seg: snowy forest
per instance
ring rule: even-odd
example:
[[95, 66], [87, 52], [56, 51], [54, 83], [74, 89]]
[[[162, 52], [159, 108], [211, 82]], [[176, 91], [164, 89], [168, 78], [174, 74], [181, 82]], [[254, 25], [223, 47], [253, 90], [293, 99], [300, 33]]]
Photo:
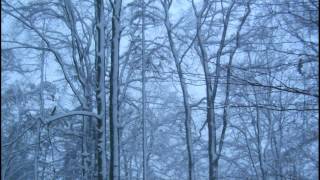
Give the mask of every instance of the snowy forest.
[[1, 180], [243, 180], [315, 180], [319, 178], [319, 126], [319, 0], [74, 0], [1, 0]]

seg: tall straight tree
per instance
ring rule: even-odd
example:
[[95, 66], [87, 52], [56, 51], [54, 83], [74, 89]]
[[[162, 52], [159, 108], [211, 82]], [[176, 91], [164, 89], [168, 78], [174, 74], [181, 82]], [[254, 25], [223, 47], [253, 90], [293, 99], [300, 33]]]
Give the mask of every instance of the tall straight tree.
[[104, 35], [104, 4], [103, 0], [96, 0], [95, 3], [96, 21], [97, 19], [96, 30], [96, 53], [95, 57], [96, 57], [95, 61], [96, 69], [96, 78], [97, 88], [96, 86], [97, 112], [99, 117], [97, 120], [97, 127], [96, 125], [97, 131], [97, 158], [98, 180], [106, 180], [107, 175], [106, 170], [106, 112], [106, 104], [105, 81], [105, 60], [104, 51], [105, 47], [104, 46], [105, 42]]
[[119, 89], [118, 85], [119, 69], [119, 54], [120, 32], [120, 17], [122, 0], [116, 0], [111, 2], [112, 6], [112, 34], [111, 57], [111, 63], [110, 86], [110, 104], [109, 108], [110, 120], [110, 149], [110, 167], [109, 180], [119, 180], [120, 176], [119, 155], [119, 140], [118, 135], [119, 137], [118, 130], [118, 99]]
[[141, 117], [142, 121], [142, 134], [143, 162], [143, 180], [147, 180], [147, 161], [146, 156], [147, 152], [146, 129], [146, 125], [145, 112], [146, 94], [145, 87], [146, 83], [145, 78], [145, 35], [145, 7], [144, 0], [141, 0], [141, 31], [142, 35], [141, 44], [141, 66], [142, 86], [142, 113]]

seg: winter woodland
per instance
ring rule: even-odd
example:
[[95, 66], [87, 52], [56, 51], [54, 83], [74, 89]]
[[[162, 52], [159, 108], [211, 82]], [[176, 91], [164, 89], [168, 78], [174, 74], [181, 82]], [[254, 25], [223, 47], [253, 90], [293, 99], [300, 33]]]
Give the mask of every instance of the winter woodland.
[[238, 180], [318, 180], [319, 157], [318, 148], [319, 92], [319, 1], [314, 0], [20, 0], [1, 0], [1, 180]]

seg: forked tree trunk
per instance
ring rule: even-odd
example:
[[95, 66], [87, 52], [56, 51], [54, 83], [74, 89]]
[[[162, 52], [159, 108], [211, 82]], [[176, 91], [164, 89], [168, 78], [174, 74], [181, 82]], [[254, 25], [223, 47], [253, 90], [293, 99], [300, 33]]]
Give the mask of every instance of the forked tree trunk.
[[[191, 123], [192, 119], [191, 114], [191, 108], [188, 90], [187, 84], [183, 72], [181, 65], [183, 58], [183, 56], [180, 58], [179, 54], [176, 48], [172, 35], [172, 29], [171, 24], [169, 18], [169, 10], [171, 5], [171, 1], [163, 1], [163, 5], [165, 16], [165, 25], [170, 46], [170, 48], [176, 67], [180, 82], [180, 86], [182, 91], [183, 97], [184, 108], [185, 118], [185, 124], [186, 142], [188, 157], [188, 180], [192, 180], [195, 178], [194, 173], [193, 150], [192, 149]], [[186, 49], [185, 54], [187, 51]]]

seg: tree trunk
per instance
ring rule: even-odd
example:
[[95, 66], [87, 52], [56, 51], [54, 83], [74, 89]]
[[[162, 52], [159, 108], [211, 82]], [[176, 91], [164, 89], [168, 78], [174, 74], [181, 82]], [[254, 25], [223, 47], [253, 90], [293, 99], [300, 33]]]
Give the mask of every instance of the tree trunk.
[[141, 12], [142, 24], [141, 28], [142, 32], [142, 45], [141, 60], [142, 68], [141, 72], [142, 80], [142, 120], [142, 137], [143, 155], [143, 180], [147, 180], [147, 163], [146, 156], [147, 152], [146, 145], [147, 145], [146, 138], [146, 129], [145, 110], [145, 102], [146, 98], [145, 85], [146, 84], [145, 79], [145, 37], [145, 27], [144, 20], [145, 22], [144, 11], [145, 11], [144, 0], [141, 0], [141, 4], [142, 8]]
[[227, 11], [225, 17], [223, 17], [223, 24], [224, 22], [223, 30], [220, 42], [218, 51], [217, 52], [217, 56], [214, 81], [212, 85], [211, 76], [213, 75], [210, 73], [209, 66], [208, 56], [201, 34], [201, 19], [204, 14], [206, 10], [207, 6], [211, 6], [208, 1], [205, 1], [200, 11], [200, 13], [196, 12], [196, 9], [193, 3], [193, 7], [197, 18], [197, 33], [196, 37], [198, 42], [200, 52], [201, 60], [205, 76], [206, 88], [207, 112], [208, 134], [208, 143], [209, 165], [209, 180], [218, 179], [218, 163], [219, 157], [221, 150], [217, 154], [217, 145], [218, 147], [217, 140], [216, 124], [215, 115], [215, 101], [219, 82], [220, 74], [220, 60], [222, 55], [222, 51], [225, 45], [225, 40], [231, 11], [236, 1], [232, 1], [230, 6], [229, 6]]
[[[45, 60], [44, 55], [45, 57], [45, 53], [44, 50], [41, 54], [40, 60], [41, 62], [41, 66], [40, 71], [41, 69], [40, 82], [40, 110], [41, 120], [44, 120], [44, 98], [43, 94], [44, 88], [44, 68]], [[41, 122], [38, 118], [37, 120], [37, 143], [35, 159], [34, 168], [34, 176], [35, 180], [38, 180], [39, 178], [38, 170], [39, 168], [39, 159], [40, 149], [40, 145], [41, 131], [40, 133], [41, 127]]]
[[111, 148], [110, 153], [111, 153], [110, 162], [110, 167], [109, 180], [119, 180], [119, 158], [118, 125], [118, 96], [119, 90], [118, 86], [119, 66], [119, 54], [120, 32], [120, 20], [121, 0], [113, 1], [112, 31], [112, 36], [111, 59], [111, 63], [110, 86], [110, 110], [109, 114], [110, 116], [110, 144]]
[[[205, 76], [206, 88], [207, 113], [208, 133], [208, 144], [209, 164], [209, 179], [212, 180], [216, 179], [217, 175], [217, 171], [218, 165], [219, 164], [215, 163], [217, 157], [216, 148], [216, 132], [214, 114], [213, 94], [212, 89], [211, 77], [209, 71], [207, 56], [207, 52], [204, 48], [202, 40], [200, 34], [200, 25], [198, 25], [198, 29], [197, 38], [200, 49], [201, 57], [201, 61], [203, 68]], [[200, 20], [198, 20], [199, 24]]]
[[192, 149], [191, 123], [192, 119], [191, 114], [191, 109], [188, 90], [186, 82], [181, 65], [182, 58], [181, 60], [180, 60], [178, 52], [176, 49], [172, 36], [172, 30], [169, 19], [169, 10], [170, 6], [166, 1], [163, 5], [165, 13], [165, 25], [169, 41], [171, 52], [173, 56], [178, 74], [180, 82], [180, 86], [182, 91], [185, 114], [185, 123], [186, 143], [188, 155], [188, 180], [191, 180], [195, 178], [194, 175], [194, 167]]
[[105, 60], [104, 51], [105, 47], [104, 42], [105, 44], [104, 31], [104, 4], [103, 0], [96, 0], [95, 3], [96, 18], [97, 22], [96, 29], [97, 36], [96, 37], [96, 57], [95, 61], [96, 69], [96, 79], [97, 85], [96, 90], [97, 108], [97, 112], [99, 116], [97, 120], [96, 128], [97, 132], [97, 149], [96, 147], [97, 155], [97, 162], [98, 178], [96, 179], [102, 180], [106, 180], [106, 138], [106, 125], [105, 127], [106, 119], [106, 104], [105, 81]]
[[194, 167], [193, 163], [192, 146], [191, 127], [191, 120], [192, 122], [191, 113], [191, 108], [190, 104], [189, 95], [185, 78], [182, 71], [182, 68], [178, 59], [178, 58], [173, 42], [171, 33], [168, 30], [168, 33], [170, 44], [174, 58], [180, 82], [180, 86], [182, 91], [185, 114], [185, 125], [186, 141], [188, 156], [188, 179], [190, 180], [194, 179]]

